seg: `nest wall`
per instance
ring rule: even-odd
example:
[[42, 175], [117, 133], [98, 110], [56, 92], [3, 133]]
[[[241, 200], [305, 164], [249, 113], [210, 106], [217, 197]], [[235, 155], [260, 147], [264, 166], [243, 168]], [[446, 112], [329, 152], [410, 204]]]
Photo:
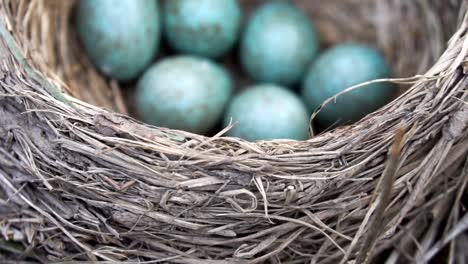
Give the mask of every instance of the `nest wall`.
[[[468, 239], [460, 234], [468, 225], [463, 203], [468, 175], [467, 88], [468, 17], [466, 1], [398, 1], [394, 0], [294, 1], [315, 21], [325, 46], [347, 40], [357, 40], [379, 47], [391, 63], [402, 93], [396, 100], [352, 125], [335, 129], [305, 141], [274, 140], [254, 143], [222, 136], [223, 131], [212, 137], [147, 125], [129, 117], [119, 84], [100, 76], [82, 53], [71, 26], [73, 1], [32, 0], [4, 1], [0, 3], [0, 199], [1, 255], [6, 258], [22, 257], [42, 262], [81, 261], [157, 261], [177, 263], [335, 263], [382, 261], [401, 263], [439, 258], [448, 262], [467, 258], [462, 246]], [[262, 1], [242, 1], [247, 12]]]

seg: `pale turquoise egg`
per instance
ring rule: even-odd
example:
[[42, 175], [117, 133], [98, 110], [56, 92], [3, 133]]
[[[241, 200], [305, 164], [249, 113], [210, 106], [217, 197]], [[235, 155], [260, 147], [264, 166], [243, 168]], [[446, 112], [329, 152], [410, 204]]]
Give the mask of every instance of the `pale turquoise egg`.
[[240, 59], [243, 69], [254, 81], [263, 82], [274, 83], [285, 86], [291, 86], [299, 82], [302, 78], [307, 68], [317, 52], [319, 46], [315, 30], [312, 24], [309, 20], [299, 9], [285, 1], [274, 1], [262, 5], [258, 9], [254, 11], [253, 15], [249, 20], [241, 38], [240, 47]]
[[170, 46], [178, 52], [192, 54], [211, 58], [215, 58], [220, 56], [227, 52], [234, 44], [237, 40], [241, 22], [241, 10], [236, 0], [171, 0], [164, 2], [164, 13], [163, 17], [164, 29], [164, 34]]
[[159, 47], [160, 31], [159, 10], [157, 1], [153, 0], [79, 0], [76, 9], [76, 23], [78, 36], [89, 58], [99, 71], [112, 78], [122, 81], [127, 81], [135, 78], [148, 67]]
[[268, 84], [260, 84], [248, 88], [232, 99], [224, 118], [224, 125], [227, 126], [231, 120], [235, 123], [235, 126], [226, 133], [229, 136], [242, 138], [250, 141], [280, 139], [284, 139], [303, 140], [308, 138], [308, 125], [309, 117], [305, 106], [298, 96], [287, 89], [276, 85]]
[[138, 82], [136, 96], [136, 107], [143, 121], [150, 124], [202, 134], [212, 129], [221, 118], [226, 105], [232, 93], [232, 82], [228, 73], [220, 66], [207, 59], [189, 56], [167, 57], [154, 65], [146, 71]]
[[[302, 95], [304, 100], [310, 111], [316, 110], [322, 102], [349, 87], [372, 80], [390, 77], [391, 71], [389, 66], [382, 55], [377, 50], [361, 44], [353, 43], [344, 43], [335, 46], [322, 53], [311, 66], [304, 80], [302, 88]], [[335, 124], [342, 124], [356, 121], [369, 113], [378, 109], [390, 101], [395, 91], [395, 87], [391, 84], [387, 83], [374, 83], [341, 95], [336, 100], [331, 102], [317, 115], [316, 119], [319, 125], [324, 126], [329, 126]]]

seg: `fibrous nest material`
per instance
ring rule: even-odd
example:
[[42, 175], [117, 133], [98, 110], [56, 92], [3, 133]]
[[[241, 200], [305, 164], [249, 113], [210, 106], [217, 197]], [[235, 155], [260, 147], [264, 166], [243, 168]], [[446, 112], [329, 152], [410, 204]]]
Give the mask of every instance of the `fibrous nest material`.
[[[306, 141], [275, 140], [254, 143], [222, 136], [224, 130], [212, 137], [146, 125], [129, 117], [118, 84], [99, 75], [87, 61], [75, 39], [70, 20], [73, 1], [34, 0], [4, 0], [0, 4], [0, 258], [45, 262], [89, 261], [100, 262], [154, 263], [353, 263], [375, 262], [380, 263], [468, 263], [466, 250], [468, 221], [465, 204], [468, 176], [468, 88], [468, 6], [466, 1], [398, 1], [394, 0], [296, 1], [314, 20], [322, 33], [324, 46], [350, 39], [373, 44], [382, 50], [392, 65], [403, 93], [391, 103], [354, 124], [317, 135]], [[246, 8], [262, 1], [242, 1]]]

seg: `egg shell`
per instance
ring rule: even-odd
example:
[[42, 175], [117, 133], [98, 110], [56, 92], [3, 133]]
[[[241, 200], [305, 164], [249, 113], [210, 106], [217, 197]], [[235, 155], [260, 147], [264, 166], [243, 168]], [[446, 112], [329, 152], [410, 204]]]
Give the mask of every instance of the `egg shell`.
[[228, 73], [220, 66], [207, 59], [189, 56], [174, 56], [161, 60], [146, 71], [137, 83], [136, 100], [136, 107], [143, 121], [150, 124], [202, 134], [214, 127], [221, 118], [226, 105], [232, 93], [232, 82]]
[[[330, 48], [321, 54], [311, 66], [303, 82], [302, 93], [304, 100], [310, 111], [316, 110], [322, 102], [349, 87], [369, 81], [384, 78], [389, 78], [391, 74], [391, 70], [383, 56], [378, 50], [359, 43], [342, 43]], [[318, 124], [322, 126], [329, 126], [335, 124], [342, 124], [356, 121], [363, 117], [369, 113], [378, 109], [390, 101], [395, 93], [395, 87], [388, 82], [371, 84], [351, 91], [337, 97], [336, 101], [333, 101], [326, 105], [316, 117]]]
[[298, 96], [287, 89], [273, 84], [259, 84], [247, 88], [238, 95], [233, 98], [226, 112], [223, 125], [227, 126], [231, 121], [237, 124], [227, 132], [227, 136], [238, 137], [251, 141], [281, 139], [303, 140], [308, 138], [308, 131], [309, 117], [305, 106]]
[[262, 5], [256, 9], [248, 21], [241, 38], [240, 47], [240, 59], [242, 67], [247, 74], [255, 81], [260, 82], [275, 83], [284, 86], [292, 86], [300, 82], [311, 61], [317, 53], [319, 45], [315, 29], [310, 20], [296, 7], [284, 1], [273, 1]]
[[164, 34], [170, 46], [178, 52], [213, 58], [219, 57], [228, 51], [234, 44], [238, 37], [241, 21], [241, 10], [237, 1], [233, 0], [171, 0], [164, 2], [163, 24], [164, 30]]
[[153, 58], [159, 47], [160, 35], [160, 16], [157, 1], [151, 0], [121, 0], [117, 1], [111, 0], [81, 0], [77, 2], [76, 11], [76, 19], [77, 33], [83, 47], [92, 63], [96, 66], [99, 71], [108, 76], [120, 81], [127, 81], [135, 78], [149, 66]]

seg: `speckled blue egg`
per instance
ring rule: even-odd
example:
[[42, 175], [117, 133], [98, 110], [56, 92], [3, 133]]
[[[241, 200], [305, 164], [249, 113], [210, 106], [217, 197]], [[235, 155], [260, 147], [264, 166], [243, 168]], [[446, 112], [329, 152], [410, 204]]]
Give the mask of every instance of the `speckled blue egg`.
[[310, 63], [318, 51], [318, 41], [314, 27], [307, 17], [298, 9], [285, 1], [274, 1], [262, 5], [257, 9], [247, 23], [241, 39], [240, 48], [240, 59], [242, 67], [247, 74], [255, 81], [273, 83], [285, 86], [292, 86], [301, 80]]
[[305, 140], [308, 136], [308, 124], [309, 118], [306, 107], [299, 97], [286, 88], [271, 84], [259, 84], [248, 88], [232, 99], [224, 118], [224, 124], [227, 126], [231, 120], [237, 124], [226, 134], [229, 136], [242, 138], [250, 141], [280, 139]]
[[[389, 78], [391, 74], [391, 70], [384, 58], [376, 49], [357, 43], [342, 43], [330, 48], [322, 53], [311, 66], [303, 82], [302, 91], [302, 95], [310, 111], [316, 110], [322, 102], [349, 87], [365, 82], [382, 78]], [[337, 124], [342, 124], [356, 121], [363, 117], [367, 114], [378, 109], [390, 101], [395, 91], [394, 86], [389, 83], [374, 83], [351, 91], [340, 96], [336, 100], [331, 102], [317, 115], [316, 119], [319, 125], [326, 126]]]
[[241, 10], [236, 0], [172, 0], [164, 2], [163, 24], [164, 30], [164, 34], [170, 46], [178, 52], [192, 54], [212, 58], [219, 57], [229, 50], [234, 44], [237, 39], [240, 27], [241, 19]]
[[127, 81], [135, 78], [148, 67], [158, 49], [160, 37], [160, 31], [159, 10], [157, 1], [153, 0], [81, 0], [77, 2], [76, 19], [77, 33], [83, 47], [92, 63], [96, 66], [99, 71], [108, 76], [120, 81]]
[[189, 56], [177, 56], [163, 59], [148, 69], [137, 83], [136, 100], [136, 107], [143, 121], [150, 124], [202, 134], [212, 129], [221, 118], [226, 105], [232, 93], [232, 81], [227, 72], [220, 66], [207, 59]]

